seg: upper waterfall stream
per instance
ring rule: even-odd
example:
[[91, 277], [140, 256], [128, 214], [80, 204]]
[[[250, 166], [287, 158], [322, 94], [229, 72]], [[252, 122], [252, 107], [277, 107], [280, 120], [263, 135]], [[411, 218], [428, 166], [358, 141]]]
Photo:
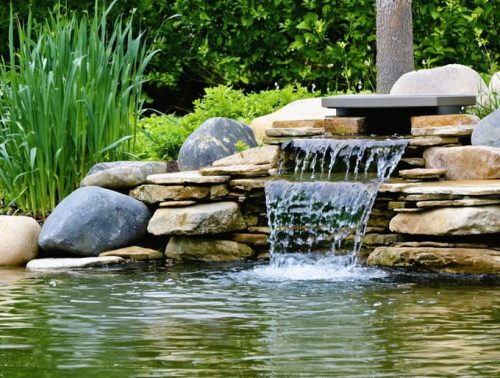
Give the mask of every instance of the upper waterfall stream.
[[[351, 269], [355, 266], [365, 228], [381, 182], [390, 176], [402, 156], [407, 145], [407, 140], [377, 140], [355, 139], [344, 140], [328, 139], [299, 139], [283, 144], [278, 174], [281, 178], [268, 183], [265, 189], [270, 231], [271, 257], [270, 269], [308, 266], [306, 271], [310, 272], [311, 264], [316, 267], [328, 265], [331, 271], [332, 266], [342, 270]], [[322, 276], [320, 268], [318, 277]]]

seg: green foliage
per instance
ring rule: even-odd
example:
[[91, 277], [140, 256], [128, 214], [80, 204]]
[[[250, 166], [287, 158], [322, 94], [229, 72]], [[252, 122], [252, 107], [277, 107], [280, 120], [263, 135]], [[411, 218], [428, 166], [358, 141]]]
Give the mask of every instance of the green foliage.
[[242, 140], [238, 140], [235, 144], [236, 151], [240, 153], [241, 153], [246, 150], [250, 148], [250, 146]]
[[212, 88], [206, 88], [204, 98], [194, 101], [194, 111], [181, 118], [169, 115], [153, 115], [141, 120], [140, 125], [142, 132], [137, 135], [135, 154], [142, 159], [164, 159], [169, 160], [176, 159], [180, 148], [185, 139], [198, 127], [205, 121], [213, 117], [225, 117], [234, 119], [248, 124], [252, 119], [272, 112], [295, 100], [318, 96], [319, 92], [309, 92], [303, 87], [288, 86], [282, 89], [268, 90], [246, 94], [241, 90], [222, 85]]
[[[11, 16], [9, 34], [9, 60], [0, 63], [0, 78], [2, 94], [0, 102], [0, 183], [6, 202], [14, 204], [23, 211], [38, 214], [46, 214], [63, 198], [76, 188], [83, 176], [95, 162], [126, 158], [136, 127], [136, 119], [141, 109], [141, 91], [144, 70], [152, 55], [144, 48], [143, 35], [134, 35], [131, 22], [116, 19], [109, 32], [108, 14], [111, 8], [101, 10], [96, 8], [94, 16], [84, 15], [80, 18], [70, 17], [58, 10], [51, 13], [49, 18], [35, 29], [31, 16], [24, 25], [17, 21]], [[18, 39], [14, 42], [14, 26], [17, 31]]]

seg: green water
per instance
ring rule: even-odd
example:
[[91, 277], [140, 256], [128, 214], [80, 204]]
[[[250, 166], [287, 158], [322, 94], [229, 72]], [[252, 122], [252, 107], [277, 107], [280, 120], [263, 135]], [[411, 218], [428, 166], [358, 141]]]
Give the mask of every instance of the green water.
[[29, 273], [22, 270], [0, 269], [0, 377], [215, 377], [260, 376], [285, 377], [292, 376], [331, 377], [456, 376], [500, 376], [500, 290], [498, 281], [440, 279], [424, 275], [420, 278], [363, 271], [337, 279], [293, 280], [255, 272], [263, 267], [242, 264], [230, 266], [211, 265], [139, 266], [125, 270], [61, 273]]

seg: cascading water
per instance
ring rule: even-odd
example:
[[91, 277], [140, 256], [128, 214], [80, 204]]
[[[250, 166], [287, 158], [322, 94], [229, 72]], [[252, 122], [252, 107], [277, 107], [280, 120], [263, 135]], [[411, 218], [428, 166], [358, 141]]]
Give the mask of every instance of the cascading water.
[[283, 178], [266, 184], [266, 200], [270, 229], [271, 258], [270, 265], [261, 271], [264, 275], [287, 277], [291, 274], [303, 276], [303, 279], [316, 278], [320, 279], [336, 277], [345, 278], [347, 272], [352, 271], [356, 265], [356, 256], [359, 251], [366, 226], [380, 183], [389, 176], [398, 163], [407, 145], [407, 140], [374, 140], [354, 139], [346, 140], [324, 139], [297, 139], [282, 145], [282, 154], [278, 175]]

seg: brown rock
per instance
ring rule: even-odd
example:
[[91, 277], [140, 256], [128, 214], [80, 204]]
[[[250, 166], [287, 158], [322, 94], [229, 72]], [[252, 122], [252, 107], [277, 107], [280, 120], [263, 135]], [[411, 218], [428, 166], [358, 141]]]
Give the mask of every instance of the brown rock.
[[420, 208], [435, 207], [463, 207], [476, 206], [493, 205], [500, 204], [500, 199], [490, 199], [470, 198], [465, 199], [443, 200], [420, 201], [416, 202], [416, 206]]
[[163, 259], [164, 257], [163, 253], [153, 249], [150, 249], [137, 246], [128, 247], [104, 252], [98, 255], [101, 257], [104, 256], [116, 256], [136, 261], [152, 260], [156, 260]]
[[457, 181], [444, 181], [436, 182], [414, 183], [382, 183], [379, 188], [379, 193], [399, 193], [415, 195], [452, 196], [475, 196], [496, 195], [500, 195], [500, 180], [461, 180]]
[[280, 150], [278, 146], [264, 145], [266, 146], [252, 148], [235, 154], [216, 161], [211, 165], [215, 167], [224, 166], [229, 166], [247, 164], [271, 164], [274, 166], [277, 164]]
[[407, 164], [411, 166], [420, 167], [424, 167], [425, 165], [425, 160], [422, 158], [402, 158], [400, 161]]
[[130, 191], [129, 195], [136, 199], [148, 204], [154, 204], [169, 200], [177, 200], [202, 199], [208, 197], [210, 193], [210, 188], [201, 186], [167, 186], [146, 184], [148, 185], [142, 185]]
[[426, 235], [467, 235], [497, 233], [500, 232], [500, 206], [480, 206], [478, 207], [440, 208], [418, 213], [400, 213], [391, 220], [389, 227], [392, 232], [407, 234]]
[[451, 127], [465, 125], [474, 125], [479, 122], [480, 118], [474, 115], [464, 114], [449, 114], [445, 115], [437, 115], [417, 116], [411, 117], [411, 125], [412, 129], [417, 128], [424, 128], [447, 127]]
[[439, 148], [433, 148], [427, 149], [424, 153], [427, 168], [439, 168], [446, 169], [446, 178], [450, 180], [477, 180], [500, 179], [500, 148], [483, 146], [459, 146], [461, 147]]
[[232, 240], [238, 242], [255, 245], [265, 246], [269, 244], [268, 241], [268, 235], [264, 234], [239, 233], [237, 234], [233, 234], [233, 236]]
[[226, 185], [215, 185], [210, 188], [210, 199], [213, 200], [219, 199], [225, 196], [229, 193], [229, 191]]
[[325, 132], [330, 133], [336, 135], [353, 135], [362, 134], [366, 132], [366, 118], [362, 117], [327, 117], [324, 122], [324, 126]]
[[367, 264], [371, 266], [380, 266], [398, 268], [408, 268], [416, 270], [423, 270], [437, 272], [460, 274], [500, 274], [500, 252], [488, 249], [443, 248], [425, 247], [414, 248], [406, 247], [378, 247], [368, 257]]
[[298, 128], [324, 128], [324, 119], [301, 119], [299, 120], [282, 120], [274, 121], [271, 128], [283, 128], [287, 129]]
[[474, 125], [461, 125], [459, 126], [442, 127], [424, 128], [418, 128], [410, 130], [413, 136], [441, 136], [445, 137], [446, 136], [470, 136], [474, 129]]
[[165, 201], [160, 203], [159, 206], [160, 207], [182, 207], [194, 205], [198, 202], [189, 200], [188, 201], [184, 200], [185, 201]]
[[222, 262], [240, 260], [246, 259], [254, 255], [254, 251], [247, 245], [233, 241], [223, 240], [216, 240], [187, 237], [182, 237], [176, 236], [169, 239], [165, 252], [166, 256], [170, 259], [188, 261], [201, 261]]
[[261, 189], [265, 188], [266, 183], [270, 182], [273, 179], [269, 177], [260, 177], [262, 178], [242, 179], [234, 179], [229, 182], [230, 186], [239, 189], [247, 191], [250, 191], [256, 189]]

